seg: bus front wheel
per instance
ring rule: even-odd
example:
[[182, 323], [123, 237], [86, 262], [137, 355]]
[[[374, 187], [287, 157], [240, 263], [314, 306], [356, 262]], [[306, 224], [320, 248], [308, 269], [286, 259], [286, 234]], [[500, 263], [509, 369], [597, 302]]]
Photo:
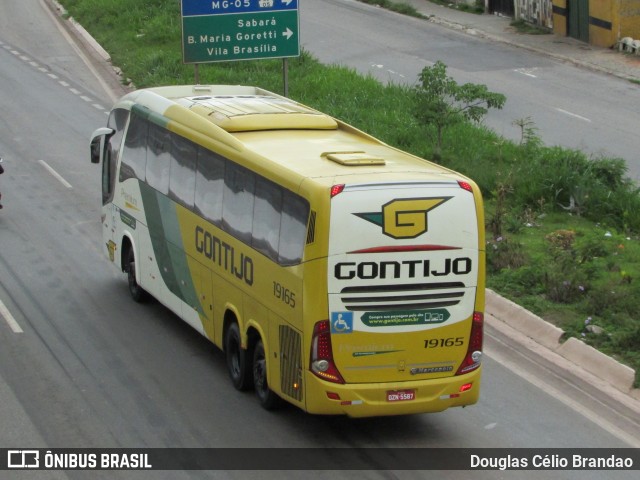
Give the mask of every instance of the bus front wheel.
[[148, 299], [148, 293], [137, 283], [135, 270], [135, 254], [133, 248], [131, 247], [128, 252], [125, 268], [127, 275], [129, 290], [131, 296], [135, 302], [142, 303]]
[[241, 346], [241, 339], [238, 324], [234, 322], [230, 324], [226, 332], [224, 340], [224, 345], [227, 367], [230, 378], [234, 386], [238, 390], [243, 391], [248, 389], [252, 386], [251, 369], [250, 370], [247, 351], [243, 350]]
[[253, 356], [253, 374], [254, 386], [257, 397], [262, 407], [268, 410], [271, 410], [277, 407], [280, 402], [280, 399], [269, 387], [267, 379], [267, 361], [263, 343], [261, 339], [259, 339], [255, 346]]

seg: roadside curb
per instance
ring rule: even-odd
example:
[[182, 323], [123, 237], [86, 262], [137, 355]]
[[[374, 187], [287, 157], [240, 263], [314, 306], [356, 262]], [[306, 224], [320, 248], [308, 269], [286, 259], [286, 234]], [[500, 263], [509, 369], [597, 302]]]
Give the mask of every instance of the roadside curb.
[[[73, 17], [68, 17], [68, 21], [71, 23], [72, 27], [76, 29], [85, 39], [90, 45], [104, 61], [109, 62], [111, 61], [111, 57], [106, 51], [86, 30], [83, 26], [76, 21]], [[68, 13], [64, 7], [56, 0], [50, 0], [54, 7], [57, 11], [60, 16], [64, 18]]]
[[566, 342], [560, 343], [564, 331], [489, 289], [486, 289], [486, 311], [497, 320], [507, 325], [588, 372], [607, 383], [619, 391], [640, 401], [640, 389], [633, 388], [635, 377], [635, 371], [631, 368], [606, 355], [576, 338], [569, 338]]
[[73, 42], [80, 51], [80, 55], [88, 66], [93, 72], [101, 86], [109, 98], [110, 101], [114, 102], [127, 93], [131, 91], [130, 86], [125, 85], [121, 70], [114, 66], [110, 55], [90, 33], [79, 23], [74, 18], [69, 16], [67, 10], [56, 0], [43, 0], [43, 2], [55, 17], [64, 31], [71, 37], [69, 41]]
[[92, 48], [98, 53], [103, 60], [107, 62], [111, 62], [111, 58], [108, 52], [85, 30], [83, 26], [76, 21], [73, 17], [69, 17], [68, 20], [77, 31], [85, 38], [87, 42], [91, 44]]

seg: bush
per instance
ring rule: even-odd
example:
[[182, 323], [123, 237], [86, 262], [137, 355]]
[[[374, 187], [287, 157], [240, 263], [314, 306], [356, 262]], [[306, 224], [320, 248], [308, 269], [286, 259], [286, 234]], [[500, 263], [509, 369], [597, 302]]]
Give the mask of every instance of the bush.
[[528, 258], [522, 245], [507, 238], [500, 237], [487, 243], [487, 270], [490, 272], [499, 272], [505, 269], [517, 269], [527, 264]]

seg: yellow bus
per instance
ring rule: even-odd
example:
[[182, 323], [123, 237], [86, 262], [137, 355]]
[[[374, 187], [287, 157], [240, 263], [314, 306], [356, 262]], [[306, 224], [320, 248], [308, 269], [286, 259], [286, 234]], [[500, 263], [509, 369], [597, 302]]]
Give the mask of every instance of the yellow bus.
[[143, 89], [125, 95], [111, 110], [106, 127], [96, 129], [91, 140], [91, 161], [102, 165], [102, 217], [104, 252], [126, 275], [133, 300], [156, 299], [224, 351], [230, 379], [237, 390], [254, 389], [261, 406], [272, 409], [283, 400], [313, 414], [344, 414], [355, 417], [435, 412], [476, 403], [480, 392], [485, 276], [483, 200], [475, 183], [462, 175], [392, 147], [332, 117], [265, 90], [249, 86], [195, 85]]

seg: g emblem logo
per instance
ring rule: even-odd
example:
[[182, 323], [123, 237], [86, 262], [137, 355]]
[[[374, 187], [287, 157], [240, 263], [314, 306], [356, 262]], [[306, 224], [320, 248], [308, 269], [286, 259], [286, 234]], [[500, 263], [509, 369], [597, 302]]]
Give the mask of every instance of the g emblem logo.
[[428, 224], [427, 213], [438, 206], [450, 199], [452, 197], [440, 197], [436, 198], [421, 198], [394, 200], [382, 206], [382, 213], [373, 212], [369, 213], [360, 213], [355, 215], [377, 225], [381, 226], [384, 234], [396, 239], [414, 238], [424, 233], [428, 230]]

